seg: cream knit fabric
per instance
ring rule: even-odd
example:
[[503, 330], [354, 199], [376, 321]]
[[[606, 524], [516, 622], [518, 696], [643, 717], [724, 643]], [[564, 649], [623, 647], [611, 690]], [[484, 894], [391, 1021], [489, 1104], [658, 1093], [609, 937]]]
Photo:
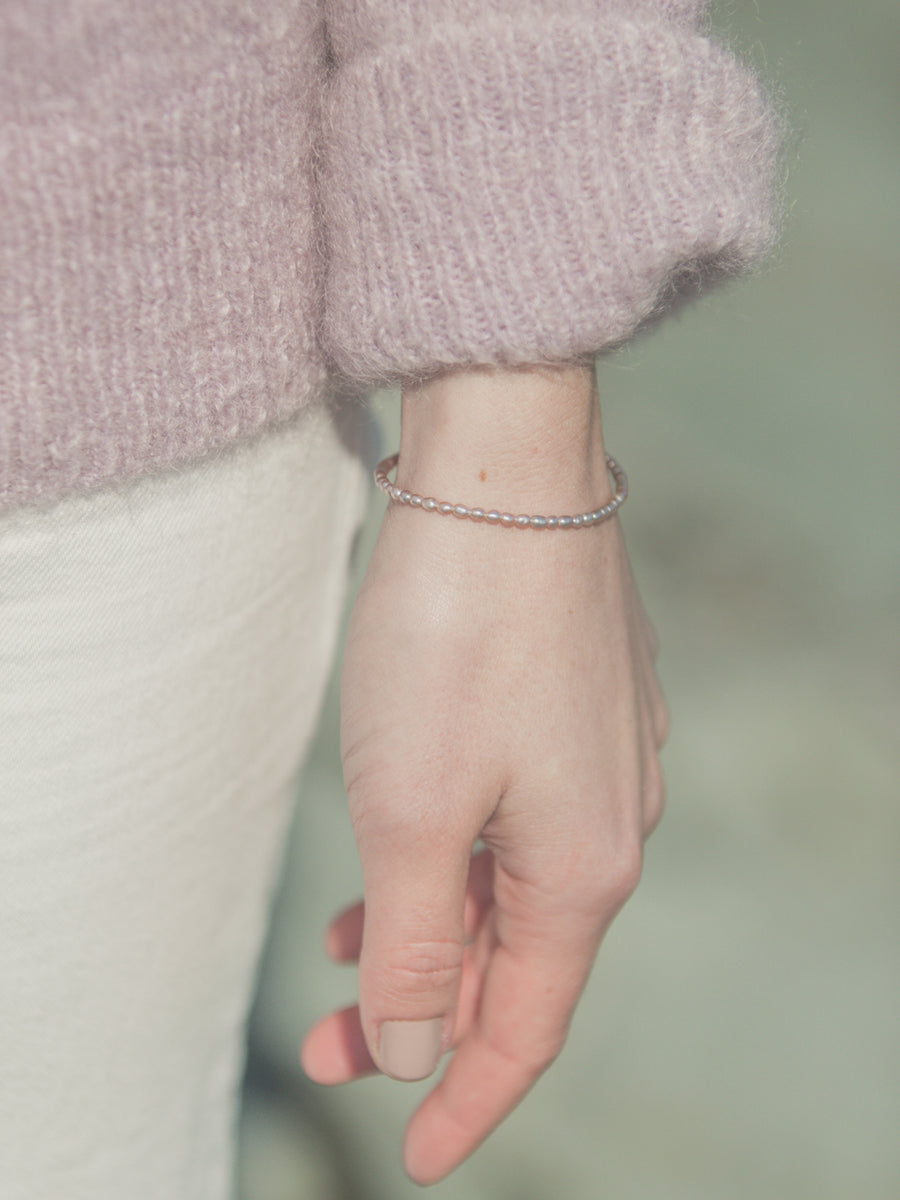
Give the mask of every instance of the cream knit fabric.
[[255, 442], [186, 470], [0, 517], [0, 1052], [0, 1193], [4, 1200], [226, 1200], [230, 1190], [237, 1093], [244, 1057], [244, 1026], [270, 902], [296, 792], [298, 768], [314, 727], [338, 629], [349, 547], [368, 493], [367, 472], [327, 413], [316, 408]]

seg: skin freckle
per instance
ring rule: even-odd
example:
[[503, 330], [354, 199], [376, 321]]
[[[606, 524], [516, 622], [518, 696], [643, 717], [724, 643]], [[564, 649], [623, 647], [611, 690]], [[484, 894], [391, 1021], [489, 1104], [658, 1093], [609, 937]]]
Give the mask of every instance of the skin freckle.
[[481, 482], [485, 482], [487, 478], [486, 470], [482, 469], [479, 473], [479, 477]]

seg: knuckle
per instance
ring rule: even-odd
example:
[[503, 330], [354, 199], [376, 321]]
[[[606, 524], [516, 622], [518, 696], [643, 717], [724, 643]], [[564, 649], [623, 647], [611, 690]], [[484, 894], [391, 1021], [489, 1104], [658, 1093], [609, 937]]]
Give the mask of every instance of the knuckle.
[[387, 955], [382, 964], [380, 973], [387, 982], [388, 990], [404, 994], [428, 994], [454, 988], [458, 982], [463, 960], [463, 944], [455, 940], [433, 940], [403, 944]]
[[531, 1031], [527, 1039], [517, 1039], [515, 1044], [509, 1044], [504, 1039], [487, 1037], [487, 1042], [494, 1054], [519, 1070], [524, 1070], [529, 1077], [536, 1078], [550, 1067], [559, 1056], [564, 1046], [566, 1038], [565, 1030], [551, 1029]]
[[433, 831], [427, 812], [413, 811], [408, 799], [409, 789], [400, 785], [385, 772], [365, 772], [348, 778], [345, 773], [345, 784], [352, 823], [358, 840], [375, 840], [405, 854], [411, 844], [425, 842]]
[[649, 805], [645, 808], [644, 815], [644, 833], [645, 839], [650, 837], [658, 827], [662, 819], [664, 811], [664, 805], [661, 803], [655, 806]]
[[566, 1038], [564, 1031], [546, 1031], [544, 1036], [535, 1038], [523, 1052], [523, 1057], [527, 1067], [531, 1068], [536, 1073], [540, 1073], [546, 1070], [559, 1056], [564, 1046]]
[[645, 788], [644, 811], [645, 836], [649, 836], [656, 828], [662, 818], [665, 808], [666, 791], [664, 779], [658, 763], [656, 761]]
[[616, 852], [607, 865], [604, 881], [606, 897], [617, 906], [621, 906], [635, 891], [640, 881], [643, 863], [642, 843], [637, 838], [631, 839], [619, 846]]
[[658, 708], [656, 716], [656, 732], [658, 747], [662, 748], [668, 740], [670, 731], [670, 716], [668, 706], [664, 700], [660, 698], [658, 704]]
[[638, 886], [642, 869], [642, 838], [629, 839], [605, 850], [600, 858], [592, 857], [590, 871], [570, 872], [568, 894], [580, 897], [579, 910], [595, 916], [618, 910]]
[[341, 755], [344, 784], [348, 795], [367, 792], [371, 786], [370, 780], [383, 772], [383, 768], [375, 751], [375, 736], [369, 735], [342, 744], [342, 751]]
[[465, 832], [465, 814], [453, 800], [453, 792], [443, 777], [430, 769], [408, 763], [402, 773], [390, 764], [357, 764], [351, 757], [344, 760], [344, 784], [348, 800], [351, 819], [357, 839], [373, 840], [402, 854], [409, 852], [411, 847], [432, 847], [436, 845], [455, 843]]

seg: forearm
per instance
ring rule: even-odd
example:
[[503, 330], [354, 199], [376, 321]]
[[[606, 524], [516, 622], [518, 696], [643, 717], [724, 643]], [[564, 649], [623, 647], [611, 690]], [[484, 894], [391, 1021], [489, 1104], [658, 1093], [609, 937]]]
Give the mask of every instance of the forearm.
[[518, 512], [559, 514], [579, 511], [606, 502], [611, 492], [605, 465], [600, 416], [593, 367], [587, 364], [561, 367], [479, 368], [449, 372], [420, 385], [404, 387], [402, 398], [402, 422], [398, 482], [411, 491], [489, 509], [499, 507]]

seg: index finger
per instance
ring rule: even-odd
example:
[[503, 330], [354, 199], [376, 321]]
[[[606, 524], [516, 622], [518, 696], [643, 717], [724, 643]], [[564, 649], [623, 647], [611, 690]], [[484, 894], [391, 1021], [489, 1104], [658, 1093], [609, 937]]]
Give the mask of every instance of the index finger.
[[599, 944], [614, 916], [636, 885], [640, 866], [621, 868], [601, 885], [593, 900], [570, 909], [555, 903], [551, 912], [519, 907], [514, 914], [500, 904], [483, 936], [493, 938], [478, 1013], [456, 1049], [441, 1080], [413, 1116], [406, 1134], [404, 1156], [407, 1173], [420, 1184], [435, 1183], [469, 1155], [515, 1106], [557, 1056], [564, 1043], [572, 1013], [588, 977]]

